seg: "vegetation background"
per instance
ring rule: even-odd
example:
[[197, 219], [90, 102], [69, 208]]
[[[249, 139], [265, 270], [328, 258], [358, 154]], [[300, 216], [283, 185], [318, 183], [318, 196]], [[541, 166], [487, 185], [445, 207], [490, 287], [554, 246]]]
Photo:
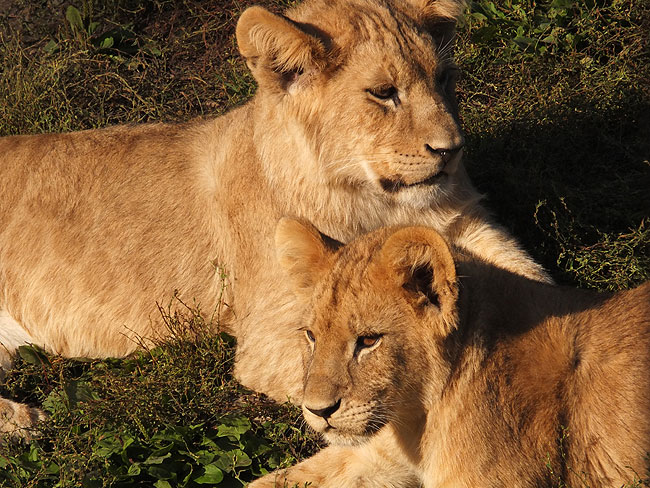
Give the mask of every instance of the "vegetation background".
[[[650, 279], [650, 50], [650, 4], [645, 0], [506, 0], [502, 2], [474, 1], [459, 32], [457, 58], [462, 71], [459, 94], [463, 123], [468, 137], [467, 166], [474, 183], [486, 194], [486, 204], [560, 283], [603, 290], [625, 289]], [[230, 375], [233, 345], [228, 337], [210, 337], [196, 312], [188, 307], [186, 314], [172, 316], [160, 309], [175, 339], [125, 360], [69, 361], [29, 347], [21, 348], [21, 359], [0, 388], [2, 395], [42, 406], [52, 415], [31, 444], [10, 443], [0, 446], [0, 487], [153, 486], [157, 488], [209, 485], [240, 486], [263, 473], [305, 457], [318, 447], [318, 440], [303, 431], [296, 409], [275, 405], [237, 385]], [[256, 85], [239, 57], [233, 35], [236, 18], [252, 2], [240, 0], [0, 0], [0, 135], [79, 130], [123, 123], [187, 120], [196, 116], [215, 116], [252, 97]], [[279, 12], [293, 2], [282, 0], [262, 0], [255, 2]]]

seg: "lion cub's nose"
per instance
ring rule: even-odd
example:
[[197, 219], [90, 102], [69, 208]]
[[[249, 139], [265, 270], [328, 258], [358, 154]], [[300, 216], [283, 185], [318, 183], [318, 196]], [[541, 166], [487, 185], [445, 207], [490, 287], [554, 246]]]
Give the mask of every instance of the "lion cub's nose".
[[333, 404], [324, 408], [313, 408], [306, 405], [305, 404], [305, 408], [315, 415], [319, 416], [326, 419], [339, 409], [341, 402], [340, 398]]
[[463, 145], [460, 145], [453, 148], [432, 148], [429, 144], [425, 144], [425, 149], [430, 153], [437, 156], [441, 157], [443, 164], [446, 164], [457, 155], [460, 150], [462, 149]]

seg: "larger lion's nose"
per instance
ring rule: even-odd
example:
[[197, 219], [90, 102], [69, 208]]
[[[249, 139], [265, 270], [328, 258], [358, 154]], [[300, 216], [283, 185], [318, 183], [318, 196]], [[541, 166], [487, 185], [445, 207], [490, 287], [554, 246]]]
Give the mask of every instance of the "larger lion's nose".
[[425, 144], [425, 150], [431, 154], [440, 157], [445, 165], [450, 161], [460, 152], [463, 147], [462, 144], [458, 146], [451, 148], [434, 148], [428, 144]]
[[305, 408], [313, 414], [322, 418], [325, 419], [329, 418], [331, 415], [339, 409], [341, 402], [340, 398], [334, 403], [326, 407], [322, 408], [316, 408], [305, 405], [304, 404]]

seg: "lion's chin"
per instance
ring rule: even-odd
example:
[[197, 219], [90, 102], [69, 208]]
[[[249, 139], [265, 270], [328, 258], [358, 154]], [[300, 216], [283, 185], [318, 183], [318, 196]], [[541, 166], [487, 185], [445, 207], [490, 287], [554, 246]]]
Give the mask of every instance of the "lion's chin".
[[433, 173], [427, 177], [420, 180], [408, 183], [400, 177], [394, 178], [380, 178], [379, 183], [383, 190], [387, 193], [395, 194], [410, 189], [425, 189], [442, 184], [447, 180], [449, 175], [444, 171], [439, 171]]
[[438, 184], [430, 185], [418, 185], [406, 187], [399, 191], [390, 195], [394, 200], [403, 205], [418, 209], [424, 209], [430, 207], [434, 204], [441, 201], [447, 193], [446, 188], [449, 187], [445, 184], [447, 179]]
[[365, 443], [369, 441], [373, 434], [350, 434], [342, 433], [333, 428], [323, 433], [323, 435], [329, 445], [342, 446], [357, 446]]
[[375, 422], [361, 431], [347, 431], [337, 428], [329, 428], [324, 431], [323, 435], [329, 444], [341, 446], [354, 446], [366, 443], [382, 429], [384, 425], [380, 425]]

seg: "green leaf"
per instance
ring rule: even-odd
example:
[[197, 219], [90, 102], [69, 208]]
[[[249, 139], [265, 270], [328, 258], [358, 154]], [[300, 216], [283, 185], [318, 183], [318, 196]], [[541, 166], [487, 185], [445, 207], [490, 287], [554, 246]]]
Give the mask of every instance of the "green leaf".
[[161, 50], [154, 44], [150, 44], [145, 47], [147, 51], [150, 55], [158, 57], [162, 55], [162, 54]]
[[174, 447], [175, 443], [173, 442], [169, 442], [168, 444], [164, 445], [153, 451], [150, 455], [150, 457], [154, 458], [155, 457], [160, 457], [166, 455], [171, 452]]
[[492, 17], [497, 15], [499, 13], [498, 12], [493, 2], [481, 2], [481, 7], [482, 5], [484, 12], [489, 15], [488, 16]]
[[204, 467], [202, 475], [194, 479], [194, 482], [198, 484], [215, 484], [219, 483], [223, 480], [224, 476], [223, 472], [215, 465], [211, 464]]
[[231, 417], [225, 417], [221, 419], [222, 424], [218, 426], [217, 436], [221, 437], [232, 436], [239, 440], [240, 435], [250, 430], [251, 426], [250, 422], [247, 418], [240, 416], [233, 416]]
[[201, 465], [204, 465], [211, 464], [216, 456], [214, 453], [206, 450], [201, 450], [196, 453], [197, 458], [197, 462]]
[[162, 480], [168, 480], [173, 478], [175, 476], [170, 471], [162, 467], [153, 465], [155, 466], [149, 466], [147, 469], [148, 474], [157, 479]]
[[237, 467], [244, 467], [252, 465], [252, 461], [248, 455], [244, 452], [240, 450], [239, 450], [235, 452], [235, 459], [234, 459], [236, 468]]
[[83, 23], [81, 15], [78, 9], [71, 5], [66, 9], [66, 17], [71, 27], [74, 32], [81, 31], [83, 30]]
[[29, 461], [33, 462], [37, 462], [39, 458], [39, 452], [37, 448], [34, 444], [30, 444], [30, 450], [27, 457]]
[[107, 49], [113, 47], [114, 43], [114, 39], [111, 37], [106, 37], [101, 43], [99, 47], [99, 48], [103, 49]]
[[520, 48], [524, 49], [529, 46], [534, 46], [537, 42], [537, 40], [528, 37], [522, 36], [518, 36], [513, 39], [513, 40]]
[[154, 488], [172, 488], [172, 486], [168, 481], [164, 480], [159, 480], [154, 483]]
[[481, 22], [483, 22], [487, 21], [487, 17], [483, 14], [478, 12], [473, 12], [472, 14], [471, 12], [471, 17]]
[[46, 353], [42, 349], [37, 346], [31, 345], [24, 345], [18, 347], [18, 353], [25, 362], [29, 364], [36, 365], [49, 364]]
[[86, 382], [72, 380], [66, 383], [64, 387], [65, 397], [66, 397], [70, 408], [74, 408], [77, 404], [99, 398], [92, 390]]
[[108, 433], [107, 436], [102, 438], [97, 442], [95, 450], [95, 455], [102, 458], [106, 458], [114, 454], [122, 452], [122, 444], [119, 440], [118, 436], [113, 433]]
[[166, 459], [171, 458], [171, 453], [167, 453], [163, 455], [154, 456], [156, 455], [151, 455], [142, 463], [147, 465], [156, 464], [160, 464]]
[[43, 49], [46, 53], [51, 55], [52, 54], [58, 51], [59, 47], [58, 43], [54, 40], [50, 40], [43, 48]]
[[45, 411], [53, 415], [67, 411], [66, 404], [59, 390], [53, 390], [42, 403], [42, 406]]

